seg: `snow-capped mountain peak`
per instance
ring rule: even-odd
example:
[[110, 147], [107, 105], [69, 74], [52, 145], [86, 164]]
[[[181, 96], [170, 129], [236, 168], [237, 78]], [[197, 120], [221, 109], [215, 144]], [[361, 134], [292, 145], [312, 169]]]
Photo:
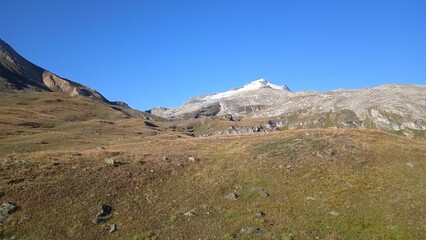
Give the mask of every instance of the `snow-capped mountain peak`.
[[281, 86], [270, 83], [270, 82], [263, 78], [256, 80], [251, 82], [247, 84], [242, 88], [239, 90], [246, 90], [244, 91], [251, 90], [255, 90], [263, 88], [270, 88], [280, 90], [284, 90], [289, 91], [289, 88], [285, 85]]
[[257, 80], [256, 80], [249, 83], [245, 84], [242, 88], [232, 89], [228, 91], [205, 96], [201, 98], [196, 98], [197, 101], [200, 101], [218, 100], [225, 98], [227, 98], [239, 93], [250, 91], [254, 91], [255, 90], [268, 88], [277, 90], [290, 91], [290, 89], [285, 85], [281, 86], [273, 84], [266, 80], [262, 78]]

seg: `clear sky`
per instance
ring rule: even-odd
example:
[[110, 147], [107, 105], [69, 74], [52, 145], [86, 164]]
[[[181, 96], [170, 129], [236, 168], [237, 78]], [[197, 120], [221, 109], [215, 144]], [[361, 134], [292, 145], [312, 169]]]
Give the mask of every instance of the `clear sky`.
[[262, 77], [278, 85], [286, 84], [294, 91], [311, 90], [326, 91], [338, 88], [358, 88], [374, 86], [386, 83], [407, 83], [426, 84], [426, 0], [359, 0], [355, 1], [331, 0], [119, 0], [1, 0], [0, 37], [30, 61], [59, 75], [96, 89], [111, 100], [121, 100], [138, 109], [145, 110], [157, 106], [179, 106], [192, 96], [228, 90]]

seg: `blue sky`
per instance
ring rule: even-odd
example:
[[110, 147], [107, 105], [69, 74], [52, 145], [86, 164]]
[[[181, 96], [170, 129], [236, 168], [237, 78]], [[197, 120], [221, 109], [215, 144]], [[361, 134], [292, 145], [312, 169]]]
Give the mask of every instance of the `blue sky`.
[[326, 91], [338, 88], [358, 88], [374, 86], [386, 83], [407, 83], [426, 84], [426, 0], [353, 1], [329, 0], [139, 0], [132, 1], [64, 0], [1, 0], [0, 37], [31, 61], [59, 75], [96, 89], [111, 100], [123, 100], [138, 109], [145, 110], [155, 106], [171, 107], [180, 105], [192, 96], [222, 91], [241, 86], [248, 82], [263, 77], [278, 85], [286, 84], [294, 91], [311, 90]]

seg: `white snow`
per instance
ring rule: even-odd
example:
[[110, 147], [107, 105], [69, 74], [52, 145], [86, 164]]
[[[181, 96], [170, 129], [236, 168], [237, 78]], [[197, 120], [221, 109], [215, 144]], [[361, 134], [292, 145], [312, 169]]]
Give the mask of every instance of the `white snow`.
[[249, 83], [245, 85], [241, 88], [218, 93], [204, 97], [204, 98], [201, 99], [205, 101], [212, 100], [216, 100], [230, 97], [236, 94], [243, 92], [251, 91], [260, 89], [265, 88], [269, 88], [278, 90], [289, 91], [288, 87], [285, 85], [281, 86], [273, 84], [262, 78], [257, 80], [256, 80]]

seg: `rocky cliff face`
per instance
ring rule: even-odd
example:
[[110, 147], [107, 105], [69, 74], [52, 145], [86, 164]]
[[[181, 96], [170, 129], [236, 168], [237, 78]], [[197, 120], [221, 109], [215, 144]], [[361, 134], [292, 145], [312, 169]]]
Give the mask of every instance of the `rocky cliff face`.
[[12, 47], [2, 40], [0, 38], [0, 91], [14, 91], [18, 90], [25, 91], [45, 91], [60, 92], [66, 95], [73, 96], [83, 96], [106, 102], [110, 102], [108, 100], [95, 90], [75, 82], [60, 77], [30, 62], [16, 52]]
[[86, 97], [109, 104], [115, 110], [120, 111], [129, 116], [139, 118], [153, 118], [160, 119], [147, 113], [132, 109], [125, 103], [118, 101], [119, 102], [110, 101], [97, 91], [78, 83], [58, 76], [53, 73], [42, 68], [30, 62], [16, 52], [12, 47], [2, 40], [0, 38], [0, 92], [31, 92], [35, 91], [40, 92], [57, 92], [65, 95], [74, 97], [79, 96]]
[[352, 127], [375, 128], [394, 131], [403, 131], [407, 135], [417, 134], [417, 131], [426, 131], [426, 85], [383, 85], [378, 87], [352, 90], [336, 90], [328, 92], [291, 92], [286, 88], [274, 88], [268, 87], [252, 88], [246, 91], [238, 91], [230, 95], [227, 92], [193, 98], [181, 107], [169, 109], [163, 108], [153, 109], [152, 113], [159, 116], [170, 118], [196, 118], [206, 116], [215, 116], [230, 115], [234, 117], [259, 118], [264, 117], [277, 119], [286, 123], [284, 128], [309, 128]]

